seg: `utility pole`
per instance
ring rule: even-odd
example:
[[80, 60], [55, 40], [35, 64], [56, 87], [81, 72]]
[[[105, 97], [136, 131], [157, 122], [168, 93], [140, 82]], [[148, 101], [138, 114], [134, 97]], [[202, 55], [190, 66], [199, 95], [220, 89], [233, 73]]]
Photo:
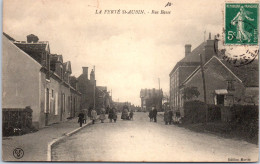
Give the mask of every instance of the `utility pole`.
[[161, 111], [162, 96], [161, 93], [160, 82], [160, 78], [158, 78], [159, 88], [159, 100], [158, 105]]
[[[94, 95], [94, 110], [96, 106], [95, 102], [96, 104], [95, 96], [96, 98], [95, 94], [96, 80], [95, 78], [94, 79], [94, 89], [93, 87], [94, 92], [93, 97]], [[94, 77], [95, 77], [95, 65], [93, 71], [94, 69]]]
[[[203, 83], [204, 99], [205, 104], [207, 105], [206, 89], [205, 79], [204, 72], [203, 63], [202, 56], [203, 55], [199, 54], [200, 58], [201, 66], [202, 77]], [[208, 121], [208, 110], [206, 106], [206, 124]]]

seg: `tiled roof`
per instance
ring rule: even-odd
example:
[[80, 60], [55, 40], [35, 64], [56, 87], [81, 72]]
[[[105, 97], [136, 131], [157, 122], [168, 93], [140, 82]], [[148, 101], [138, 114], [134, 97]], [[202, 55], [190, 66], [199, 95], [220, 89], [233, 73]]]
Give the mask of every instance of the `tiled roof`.
[[175, 65], [170, 74], [171, 75], [178, 67], [183, 66], [198, 66], [200, 63], [200, 58], [199, 54], [203, 55], [205, 52], [205, 48], [206, 42], [202, 42], [199, 46], [194, 49], [190, 54], [186, 56]]
[[[256, 58], [252, 63], [238, 67], [235, 66], [216, 56], [213, 56], [204, 66], [211, 63], [212, 59], [216, 59], [220, 62], [225, 66], [226, 66], [226, 69], [231, 71], [237, 78], [239, 78], [246, 87], [258, 87], [259, 85], [259, 66], [258, 61]], [[200, 69], [200, 67], [197, 67], [195, 71], [189, 77], [184, 80], [183, 84], [186, 82], [196, 74]]]
[[19, 48], [36, 60], [37, 62], [41, 63], [42, 53], [48, 51], [48, 42], [29, 43], [28, 43], [24, 41], [15, 41], [14, 44]]
[[259, 85], [259, 64], [257, 59], [255, 59], [255, 61], [246, 65], [241, 66], [237, 67], [229, 63], [224, 60], [220, 60], [223, 64], [231, 70], [242, 82], [246, 87], [258, 87]]
[[178, 62], [190, 62], [188, 63], [196, 62], [200, 62], [200, 58], [199, 54], [202, 54], [203, 55], [205, 51], [205, 48], [206, 42], [202, 42], [199, 46], [194, 49], [190, 54], [186, 56], [181, 60]]

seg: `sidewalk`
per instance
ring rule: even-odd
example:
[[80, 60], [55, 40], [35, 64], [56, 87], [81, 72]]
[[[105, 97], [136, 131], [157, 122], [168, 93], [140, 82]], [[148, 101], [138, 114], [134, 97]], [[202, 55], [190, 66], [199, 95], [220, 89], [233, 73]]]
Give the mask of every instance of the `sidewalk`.
[[[47, 159], [47, 155], [48, 143], [49, 143], [55, 139], [56, 139], [69, 133], [78, 128], [79, 128], [79, 125], [77, 121], [79, 119], [75, 118], [73, 119], [68, 121], [55, 124], [49, 126], [39, 130], [38, 132], [32, 133], [20, 136], [4, 137], [2, 139], [2, 160], [5, 161], [46, 161]], [[16, 159], [13, 155], [13, 151], [15, 148], [19, 148], [23, 149], [24, 153], [24, 156], [20, 159]], [[90, 122], [89, 118], [86, 123]], [[86, 124], [83, 124], [83, 128], [84, 126]]]

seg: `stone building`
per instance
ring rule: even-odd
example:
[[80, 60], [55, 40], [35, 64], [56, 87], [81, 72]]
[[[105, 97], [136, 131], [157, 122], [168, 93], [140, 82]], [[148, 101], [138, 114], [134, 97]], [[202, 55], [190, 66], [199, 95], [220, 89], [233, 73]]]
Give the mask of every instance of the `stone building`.
[[212, 56], [216, 55], [215, 50], [216, 49], [218, 49], [217, 44], [214, 40], [215, 39], [211, 39], [211, 34], [209, 34], [209, 37], [207, 41], [202, 43], [193, 50], [191, 52], [191, 45], [189, 44], [185, 45], [185, 57], [176, 64], [172, 70], [169, 75], [170, 77], [170, 107], [175, 110], [179, 110], [179, 109], [183, 103], [182, 100], [182, 95], [180, 91], [180, 86], [183, 82], [200, 64], [200, 58], [199, 54], [201, 54], [203, 63], [204, 63], [209, 60]]
[[[214, 55], [208, 62], [204, 64], [204, 72], [206, 87], [206, 104], [212, 104], [224, 106], [232, 106], [233, 104], [248, 105], [258, 105], [259, 93], [258, 95], [259, 90], [258, 69], [258, 61], [255, 61], [247, 65], [237, 67], [220, 58]], [[202, 80], [201, 69], [199, 66], [187, 79], [185, 79], [180, 88], [181, 92], [186, 87], [196, 87], [200, 94], [196, 99], [204, 102], [204, 93]]]
[[82, 109], [88, 109], [91, 107], [95, 107], [98, 113], [102, 107], [106, 108], [107, 106], [111, 107], [111, 104], [112, 100], [110, 96], [106, 86], [96, 86], [95, 72], [94, 69], [91, 70], [90, 77], [88, 77], [88, 67], [82, 67], [83, 71], [81, 75], [77, 78], [78, 82], [78, 88], [79, 90], [82, 94], [81, 105]]
[[27, 36], [27, 41], [16, 41], [6, 34], [4, 34], [3, 39], [3, 104], [3, 108], [9, 109], [18, 108], [23, 108], [29, 105], [33, 111], [32, 114], [32, 122], [34, 127], [41, 128], [50, 124], [66, 120], [70, 117], [73, 117], [80, 109], [79, 103], [81, 95], [79, 91], [71, 85], [70, 81], [71, 69], [71, 62], [63, 62], [62, 55], [51, 54], [49, 44], [47, 41], [39, 41], [38, 37], [32, 34]]
[[158, 111], [159, 110], [162, 109], [162, 105], [163, 91], [158, 89], [152, 88], [154, 89], [141, 89], [140, 93], [141, 103], [141, 107], [143, 111], [147, 111], [151, 109], [152, 107], [156, 107]]

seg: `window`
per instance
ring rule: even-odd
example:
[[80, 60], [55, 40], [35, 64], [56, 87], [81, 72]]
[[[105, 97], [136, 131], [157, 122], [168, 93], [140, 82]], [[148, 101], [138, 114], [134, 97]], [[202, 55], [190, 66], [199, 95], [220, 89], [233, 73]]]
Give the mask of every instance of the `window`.
[[44, 111], [45, 113], [49, 113], [50, 111], [50, 98], [49, 93], [50, 95], [49, 90], [49, 88], [45, 88], [45, 102]]
[[54, 98], [54, 90], [52, 88], [51, 93], [51, 97]]
[[55, 105], [54, 112], [55, 110], [55, 115], [58, 115], [58, 93], [56, 93], [55, 96]]
[[65, 111], [65, 103], [66, 105], [65, 98], [65, 94], [62, 94], [62, 109], [64, 113]]
[[235, 90], [234, 85], [233, 81], [234, 83], [234, 80], [228, 80], [227, 83], [227, 90]]

